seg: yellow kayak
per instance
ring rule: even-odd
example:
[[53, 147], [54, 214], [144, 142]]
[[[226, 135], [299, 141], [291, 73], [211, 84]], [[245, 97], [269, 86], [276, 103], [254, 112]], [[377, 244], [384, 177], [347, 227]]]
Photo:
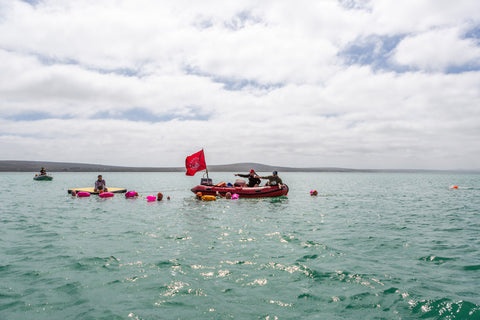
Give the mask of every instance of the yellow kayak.
[[[84, 188], [73, 188], [68, 190], [69, 195], [72, 191], [81, 192], [88, 192], [92, 194], [97, 194], [100, 192], [94, 192], [94, 187], [88, 187]], [[121, 188], [107, 187], [107, 192], [116, 193], [124, 193], [128, 190], [125, 188]]]

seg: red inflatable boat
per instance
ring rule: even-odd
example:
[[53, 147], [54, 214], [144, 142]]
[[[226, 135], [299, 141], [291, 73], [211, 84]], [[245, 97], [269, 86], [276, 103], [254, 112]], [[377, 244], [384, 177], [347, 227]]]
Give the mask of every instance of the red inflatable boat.
[[198, 185], [190, 190], [194, 193], [200, 192], [204, 195], [217, 195], [217, 191], [223, 197], [228, 191], [232, 194], [238, 194], [242, 198], [252, 198], [269, 197], [273, 197], [286, 196], [289, 190], [288, 185], [283, 185], [281, 189], [277, 186], [251, 187], [236, 187], [205, 185]]

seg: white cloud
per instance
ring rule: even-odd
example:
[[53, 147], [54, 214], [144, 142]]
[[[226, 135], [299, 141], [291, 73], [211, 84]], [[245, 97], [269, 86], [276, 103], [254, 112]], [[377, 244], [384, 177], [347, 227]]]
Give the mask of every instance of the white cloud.
[[449, 29], [436, 29], [408, 37], [401, 41], [396, 50], [393, 59], [396, 63], [416, 67], [422, 69], [436, 71], [443, 71], [451, 67], [455, 67], [467, 65], [473, 65], [476, 67], [480, 66], [480, 48], [477, 41], [470, 39], [461, 39], [460, 32], [457, 28], [451, 28]]
[[375, 33], [385, 34], [400, 33], [404, 34], [425, 32], [435, 28], [445, 28], [470, 24], [478, 24], [480, 20], [480, 16], [475, 13], [480, 12], [480, 2], [473, 0], [461, 0], [457, 1], [441, 0], [424, 0], [420, 1], [414, 0], [406, 0], [402, 1], [390, 0], [371, 0], [368, 6], [372, 14], [372, 22], [370, 26], [376, 29]]
[[[370, 1], [350, 10], [336, 1], [302, 1], [291, 4], [277, 1], [197, 2], [185, 1], [73, 1], [47, 0], [32, 6], [24, 2], [0, 0], [0, 145], [3, 159], [71, 161], [140, 166], [182, 166], [186, 155], [204, 146], [210, 163], [256, 162], [290, 166], [326, 166], [364, 168], [479, 168], [475, 161], [480, 155], [479, 134], [480, 72], [478, 39], [463, 38], [466, 31], [478, 25], [477, 2], [419, 1]], [[339, 55], [348, 45], [371, 36], [375, 39], [405, 37], [390, 55], [391, 61], [414, 69], [408, 72], [345, 64]], [[444, 69], [459, 68], [455, 74], [445, 74]], [[469, 65], [469, 73], [460, 68]], [[131, 113], [139, 112], [141, 120]]]

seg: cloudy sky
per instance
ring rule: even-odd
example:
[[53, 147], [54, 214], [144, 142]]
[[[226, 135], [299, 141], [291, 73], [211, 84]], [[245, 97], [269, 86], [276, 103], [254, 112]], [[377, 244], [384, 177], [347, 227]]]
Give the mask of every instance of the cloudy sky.
[[137, 166], [183, 166], [186, 156], [204, 148], [208, 164], [256, 162], [274, 165], [306, 167], [480, 169], [480, 0], [284, 0], [191, 1], [123, 0], [0, 0], [0, 160], [28, 160], [77, 162]]

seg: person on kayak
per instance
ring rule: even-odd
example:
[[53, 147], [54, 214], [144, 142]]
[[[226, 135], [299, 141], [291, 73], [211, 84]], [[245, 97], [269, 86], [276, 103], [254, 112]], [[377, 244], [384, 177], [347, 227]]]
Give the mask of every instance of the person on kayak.
[[105, 180], [102, 177], [102, 175], [98, 175], [98, 179], [95, 182], [94, 192], [100, 192], [98, 191], [108, 192], [108, 189], [107, 189]]
[[273, 171], [272, 175], [269, 176], [259, 177], [261, 179], [266, 179], [270, 180], [265, 184], [268, 186], [277, 186], [277, 185], [281, 188], [283, 185], [282, 179], [277, 175], [277, 171]]
[[260, 185], [261, 181], [259, 177], [252, 168], [249, 173], [250, 174], [235, 174], [235, 176], [239, 176], [244, 178], [248, 178], [248, 182], [247, 187], [257, 187]]

